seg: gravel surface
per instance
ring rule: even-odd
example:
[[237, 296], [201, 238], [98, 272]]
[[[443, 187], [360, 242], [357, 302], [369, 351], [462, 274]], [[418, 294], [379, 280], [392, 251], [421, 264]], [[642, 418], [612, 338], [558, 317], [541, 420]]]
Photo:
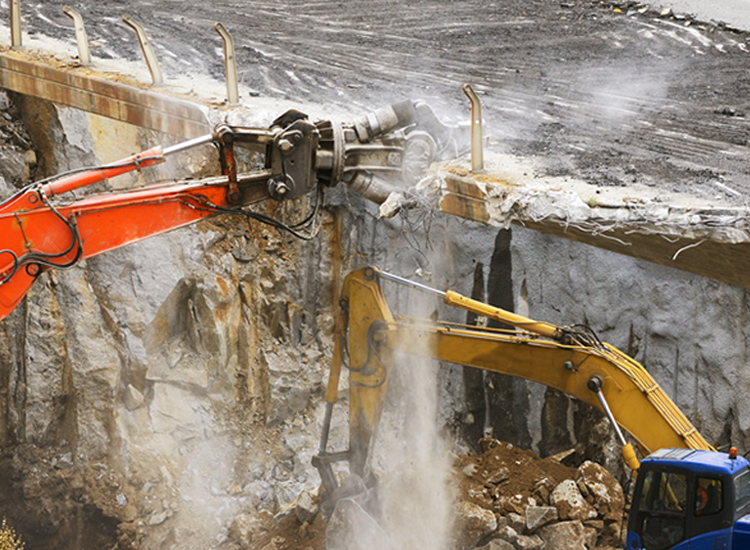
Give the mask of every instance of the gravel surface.
[[[747, 69], [750, 35], [717, 23], [702, 23], [682, 15], [660, 16], [661, 8], [630, 2], [578, 0], [469, 1], [421, 0], [406, 3], [378, 0], [338, 2], [281, 1], [189, 3], [175, 0], [98, 2], [83, 0], [73, 5], [83, 14], [95, 56], [140, 58], [133, 32], [119, 21], [125, 12], [145, 24], [167, 77], [190, 72], [222, 79], [221, 40], [212, 27], [219, 20], [235, 35], [240, 79], [254, 94], [349, 108], [358, 112], [406, 97], [428, 99], [446, 119], [468, 119], [468, 104], [459, 86], [470, 81], [481, 95], [491, 148], [537, 158], [540, 172], [550, 175], [573, 175], [604, 187], [639, 183], [745, 205], [750, 185], [750, 170], [745, 159], [748, 150], [750, 79]], [[23, 6], [27, 30], [72, 40], [71, 20], [62, 14], [62, 4], [44, 3]]]

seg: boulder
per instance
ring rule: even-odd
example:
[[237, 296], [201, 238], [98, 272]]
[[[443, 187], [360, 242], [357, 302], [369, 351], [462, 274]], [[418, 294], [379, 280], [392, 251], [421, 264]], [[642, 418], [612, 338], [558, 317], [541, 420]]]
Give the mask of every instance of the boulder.
[[294, 509], [294, 513], [301, 524], [308, 523], [312, 523], [312, 522], [319, 511], [319, 507], [316, 498], [308, 491], [303, 491], [297, 499]]
[[479, 550], [516, 550], [513, 544], [501, 539], [494, 539], [488, 544], [478, 549]]
[[601, 516], [606, 516], [609, 512], [621, 517], [625, 501], [623, 492], [620, 485], [605, 468], [598, 464], [590, 461], [586, 461], [578, 468], [577, 477], [579, 484], [585, 485], [588, 490], [589, 494], [593, 496], [594, 505]]
[[496, 537], [511, 544], [515, 544], [519, 536], [517, 531], [508, 525], [504, 525], [497, 530], [495, 534]]
[[558, 485], [554, 490], [550, 498], [550, 503], [557, 509], [560, 520], [582, 520], [597, 518], [597, 510], [584, 499], [575, 481], [571, 480], [565, 480]]
[[538, 529], [550, 523], [558, 520], [558, 513], [556, 508], [551, 506], [530, 506], [526, 508], [525, 521], [526, 533], [533, 533]]
[[597, 534], [594, 529], [586, 527], [579, 521], [566, 521], [545, 526], [536, 533], [545, 543], [547, 548], [558, 550], [587, 550], [595, 547], [597, 538]]
[[518, 550], [541, 550], [545, 547], [545, 543], [539, 536], [535, 535], [525, 536], [527, 535], [522, 535], [518, 537], [515, 545]]
[[497, 520], [494, 513], [471, 502], [465, 501], [461, 501], [455, 507], [457, 532], [460, 533], [459, 537], [464, 545], [468, 547], [473, 547], [481, 540], [495, 531], [498, 527]]

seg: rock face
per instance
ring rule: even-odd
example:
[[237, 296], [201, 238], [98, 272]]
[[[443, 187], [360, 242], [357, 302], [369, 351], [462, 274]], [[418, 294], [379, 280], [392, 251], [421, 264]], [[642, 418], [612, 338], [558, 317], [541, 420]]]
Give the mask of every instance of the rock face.
[[[276, 510], [319, 482], [310, 462], [318, 435], [317, 422], [322, 413], [320, 396], [330, 351], [332, 288], [330, 217], [324, 220], [323, 237], [305, 245], [241, 218], [219, 218], [93, 258], [72, 269], [42, 276], [21, 306], [0, 326], [0, 472], [0, 514], [12, 519], [32, 547], [68, 548], [83, 539], [83, 547], [175, 548], [189, 544], [203, 548], [218, 548], [236, 515], [262, 509]], [[33, 106], [28, 99], [25, 106], [52, 126], [57, 149], [40, 147], [40, 162], [53, 172], [115, 159], [167, 139], [67, 110]], [[159, 179], [198, 173], [206, 159], [186, 157], [181, 167], [165, 166], [140, 176]], [[97, 151], [92, 133], [105, 134], [119, 145]], [[114, 180], [112, 186], [140, 183]], [[303, 212], [280, 213], [292, 217]]]

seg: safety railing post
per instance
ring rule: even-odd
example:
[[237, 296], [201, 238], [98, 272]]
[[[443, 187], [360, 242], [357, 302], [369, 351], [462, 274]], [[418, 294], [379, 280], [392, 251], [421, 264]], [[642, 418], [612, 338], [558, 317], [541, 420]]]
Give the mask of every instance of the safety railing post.
[[20, 0], [11, 0], [10, 5], [10, 16], [11, 38], [11, 46], [14, 50], [22, 47], [22, 33], [21, 10]]
[[471, 102], [471, 160], [473, 172], [478, 172], [483, 170], [483, 144], [481, 103], [478, 96], [469, 83], [462, 85], [462, 89]]
[[227, 95], [227, 100], [229, 104], [237, 104], [239, 101], [238, 82], [236, 64], [235, 49], [233, 37], [221, 23], [217, 22], [214, 27], [221, 37], [223, 41]]
[[64, 13], [73, 20], [74, 24], [75, 34], [79, 56], [79, 60], [82, 65], [90, 65], [92, 61], [89, 48], [88, 39], [84, 24], [83, 19], [79, 12], [67, 5], [62, 8]]
[[150, 41], [144, 27], [138, 22], [128, 15], [123, 15], [121, 20], [135, 31], [137, 37], [152, 78], [153, 84], [158, 85], [163, 83], [163, 78], [158, 61]]

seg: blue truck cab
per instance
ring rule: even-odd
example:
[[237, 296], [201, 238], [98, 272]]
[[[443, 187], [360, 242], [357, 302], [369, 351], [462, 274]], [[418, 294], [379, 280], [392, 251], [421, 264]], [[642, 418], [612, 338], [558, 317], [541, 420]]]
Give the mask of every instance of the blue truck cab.
[[643, 460], [639, 469], [629, 518], [626, 548], [630, 550], [750, 550], [750, 468], [745, 457], [736, 457], [736, 449], [728, 453], [682, 449], [661, 449]]

